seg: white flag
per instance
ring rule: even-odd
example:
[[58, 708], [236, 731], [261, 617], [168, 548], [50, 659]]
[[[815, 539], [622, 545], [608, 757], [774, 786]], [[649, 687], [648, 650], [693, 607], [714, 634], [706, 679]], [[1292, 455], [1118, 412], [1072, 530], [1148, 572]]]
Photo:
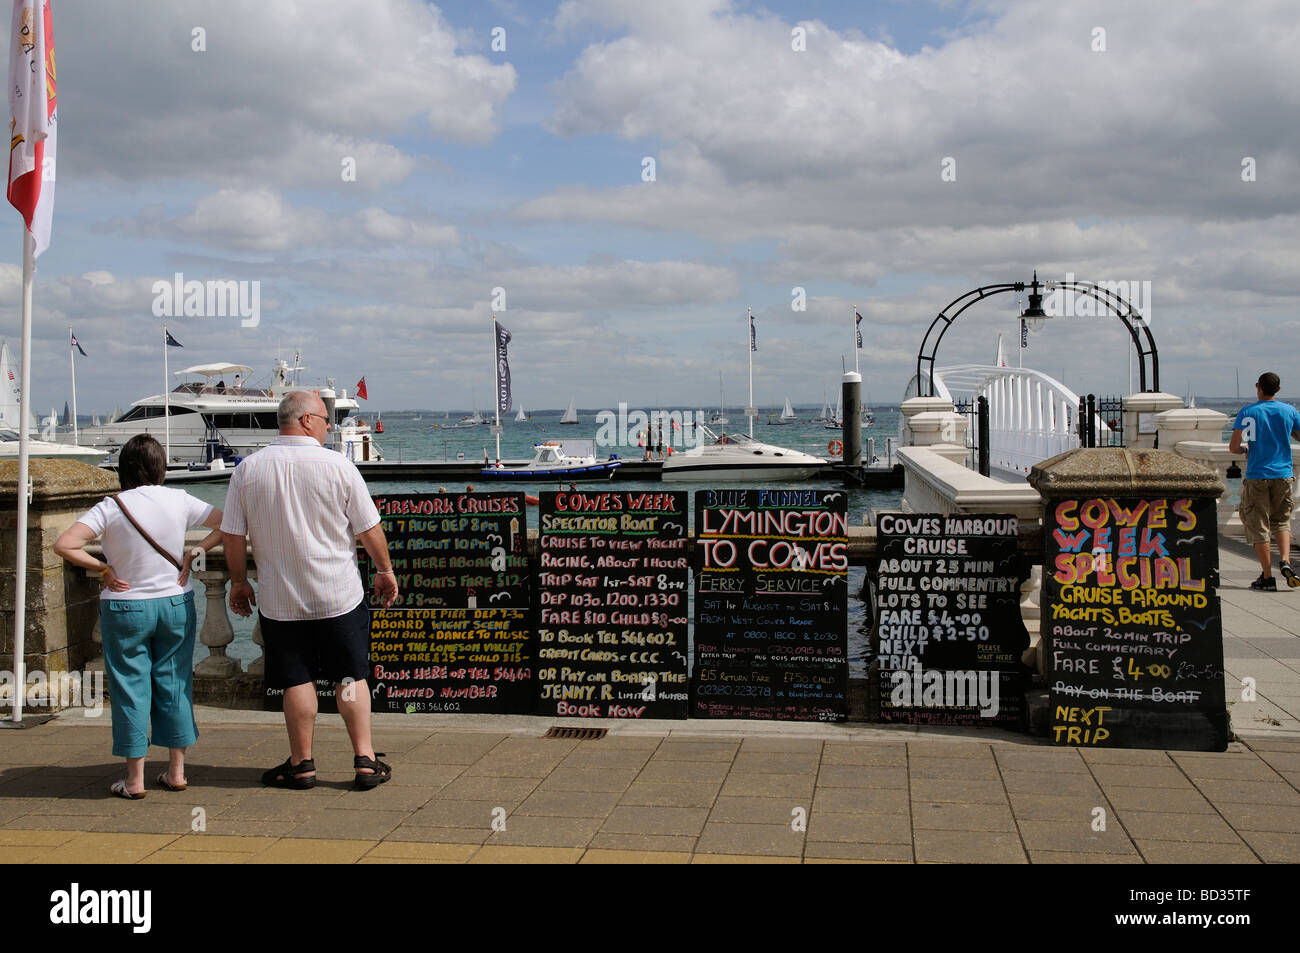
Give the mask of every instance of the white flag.
[[35, 242], [35, 255], [39, 256], [49, 245], [51, 230], [56, 173], [57, 107], [55, 56], [50, 0], [14, 0], [11, 39], [9, 96], [11, 109], [11, 146], [7, 194], [9, 200], [20, 212]]

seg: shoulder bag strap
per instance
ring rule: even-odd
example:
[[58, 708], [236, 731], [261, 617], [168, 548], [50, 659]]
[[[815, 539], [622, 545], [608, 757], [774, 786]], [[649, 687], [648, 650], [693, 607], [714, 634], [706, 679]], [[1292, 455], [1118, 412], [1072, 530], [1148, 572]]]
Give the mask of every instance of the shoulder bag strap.
[[183, 568], [182, 564], [171, 554], [160, 546], [144, 529], [136, 520], [119, 497], [112, 497], [128, 520], [146, 541], [161, 555], [179, 570]]

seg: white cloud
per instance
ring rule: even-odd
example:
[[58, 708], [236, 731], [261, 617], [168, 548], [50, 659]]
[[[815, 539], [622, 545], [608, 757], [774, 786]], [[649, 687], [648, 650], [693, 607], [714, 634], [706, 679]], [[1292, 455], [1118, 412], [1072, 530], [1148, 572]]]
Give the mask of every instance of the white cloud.
[[[61, 117], [78, 132], [60, 142], [62, 175], [155, 181], [160, 177], [201, 177], [210, 181], [338, 184], [342, 156], [358, 159], [357, 184], [367, 187], [398, 181], [410, 172], [414, 160], [381, 137], [415, 131], [460, 143], [484, 144], [498, 134], [501, 107], [517, 84], [513, 66], [460, 51], [454, 31], [437, 7], [414, 0], [314, 0], [309, 4], [232, 0], [202, 4], [138, 0], [126, 10], [115, 4], [84, 4], [60, 9], [59, 50], [62, 82], [77, 94], [61, 98]], [[206, 30], [206, 52], [192, 50], [192, 29]]]

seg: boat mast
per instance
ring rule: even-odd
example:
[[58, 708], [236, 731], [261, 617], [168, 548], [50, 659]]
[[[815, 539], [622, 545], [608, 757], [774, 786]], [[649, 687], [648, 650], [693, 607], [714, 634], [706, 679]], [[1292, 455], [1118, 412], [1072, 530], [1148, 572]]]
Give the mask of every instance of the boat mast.
[[75, 378], [75, 351], [73, 329], [69, 325], [69, 350], [71, 374], [73, 442], [74, 446], [79, 444], [79, 439], [77, 421], [77, 408]]
[[164, 359], [164, 409], [165, 431], [165, 467], [170, 461], [170, 422], [168, 376], [168, 366], [167, 339], [168, 333], [167, 326], [163, 325], [164, 337], [163, 347]]
[[858, 335], [859, 335], [857, 319], [857, 310], [856, 305], [852, 305], [852, 325], [854, 333], [854, 338], [853, 342], [855, 358], [855, 372], [860, 373], [859, 360], [859, 352], [860, 348], [857, 342]]
[[753, 397], [753, 365], [754, 337], [752, 313], [752, 308], [747, 308], [748, 317], [749, 339], [746, 344], [749, 356], [749, 398], [746, 413], [748, 420], [748, 437], [753, 438], [754, 415], [755, 411]]

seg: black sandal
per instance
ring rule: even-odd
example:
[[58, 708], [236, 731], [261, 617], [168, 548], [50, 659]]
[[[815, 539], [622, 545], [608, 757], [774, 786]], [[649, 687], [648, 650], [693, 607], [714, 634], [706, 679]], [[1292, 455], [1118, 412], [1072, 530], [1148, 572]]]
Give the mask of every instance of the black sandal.
[[[362, 790], [369, 790], [391, 779], [391, 767], [377, 758], [385, 756], [383, 752], [376, 752], [374, 759], [358, 755], [354, 756], [354, 770], [358, 772], [355, 776], [355, 788]], [[369, 769], [372, 773], [365, 774], [359, 773], [361, 769]]]
[[291, 758], [287, 758], [285, 762], [263, 773], [261, 780], [263, 785], [267, 786], [303, 790], [312, 788], [316, 780], [314, 774], [315, 768], [313, 759], [305, 759], [295, 766], [291, 762]]

